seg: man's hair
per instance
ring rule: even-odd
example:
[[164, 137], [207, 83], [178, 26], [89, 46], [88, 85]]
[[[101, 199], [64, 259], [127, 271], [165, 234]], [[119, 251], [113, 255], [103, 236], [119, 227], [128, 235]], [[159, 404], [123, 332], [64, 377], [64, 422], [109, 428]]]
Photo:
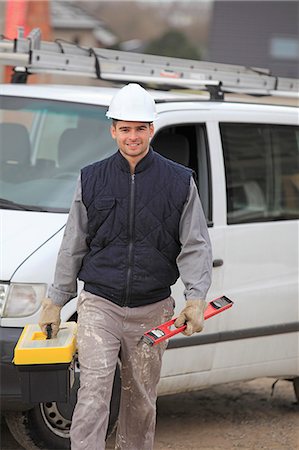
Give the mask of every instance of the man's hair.
[[[116, 126], [116, 125], [119, 120], [117, 119], [112, 119], [112, 123], [115, 128]], [[150, 125], [154, 122], [145, 122], [148, 123]]]

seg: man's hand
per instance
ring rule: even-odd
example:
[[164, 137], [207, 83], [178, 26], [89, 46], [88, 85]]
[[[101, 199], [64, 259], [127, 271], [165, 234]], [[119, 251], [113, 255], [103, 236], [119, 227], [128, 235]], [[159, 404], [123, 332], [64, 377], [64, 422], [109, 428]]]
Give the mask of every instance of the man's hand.
[[50, 298], [45, 298], [42, 302], [42, 309], [39, 320], [39, 325], [43, 333], [47, 335], [47, 325], [51, 325], [52, 333], [51, 338], [55, 338], [58, 332], [61, 320], [60, 317], [61, 307], [54, 304]]
[[207, 306], [205, 300], [195, 300], [191, 299], [186, 301], [186, 305], [179, 315], [174, 324], [178, 328], [186, 324], [186, 328], [183, 332], [183, 334], [190, 337], [193, 333], [202, 331], [204, 324], [204, 313]]

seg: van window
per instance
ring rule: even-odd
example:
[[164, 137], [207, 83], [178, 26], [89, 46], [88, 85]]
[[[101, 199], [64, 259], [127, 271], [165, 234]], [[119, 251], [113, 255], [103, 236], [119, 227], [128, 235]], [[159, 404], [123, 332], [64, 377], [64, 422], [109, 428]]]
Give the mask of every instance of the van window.
[[295, 219], [299, 218], [299, 128], [294, 126], [232, 123], [221, 123], [220, 128], [223, 146], [226, 175], [227, 207], [227, 220], [229, 224], [275, 220]]
[[194, 172], [200, 195], [201, 201], [208, 225], [212, 225], [211, 191], [210, 178], [210, 171], [208, 147], [207, 141], [206, 128], [204, 124], [182, 124], [163, 128], [153, 137], [152, 144], [154, 150], [166, 157], [174, 161], [191, 168]]
[[43, 210], [58, 212], [69, 210], [80, 168], [94, 161], [103, 159], [111, 155], [116, 149], [115, 144], [110, 135], [110, 126], [105, 114], [107, 107], [103, 107], [66, 102], [1, 96], [0, 101], [0, 194], [2, 207], [14, 209]]

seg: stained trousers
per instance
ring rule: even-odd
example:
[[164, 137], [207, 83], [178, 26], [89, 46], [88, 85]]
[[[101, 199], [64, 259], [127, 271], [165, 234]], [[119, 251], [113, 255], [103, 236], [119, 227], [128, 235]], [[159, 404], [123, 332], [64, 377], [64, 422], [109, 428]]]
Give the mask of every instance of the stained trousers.
[[156, 419], [156, 409], [157, 387], [160, 376], [162, 356], [167, 345], [167, 342], [151, 347], [141, 341], [141, 337], [145, 331], [170, 319], [174, 311], [174, 302], [171, 297], [153, 304], [132, 308], [119, 306], [101, 297], [82, 291], [78, 300], [78, 332], [77, 336], [78, 354], [80, 366], [80, 385], [77, 402], [73, 416], [70, 434], [72, 450], [104, 450], [109, 414], [109, 407], [116, 365], [120, 357], [121, 381], [121, 395], [115, 449], [120, 450], [153, 450]]

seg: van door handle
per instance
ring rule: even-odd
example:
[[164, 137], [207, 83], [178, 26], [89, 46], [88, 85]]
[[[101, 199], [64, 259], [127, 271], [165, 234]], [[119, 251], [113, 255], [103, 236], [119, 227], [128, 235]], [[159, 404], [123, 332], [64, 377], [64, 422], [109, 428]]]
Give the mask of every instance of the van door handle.
[[223, 265], [224, 263], [225, 262], [221, 259], [217, 259], [213, 260], [213, 267], [219, 267]]

